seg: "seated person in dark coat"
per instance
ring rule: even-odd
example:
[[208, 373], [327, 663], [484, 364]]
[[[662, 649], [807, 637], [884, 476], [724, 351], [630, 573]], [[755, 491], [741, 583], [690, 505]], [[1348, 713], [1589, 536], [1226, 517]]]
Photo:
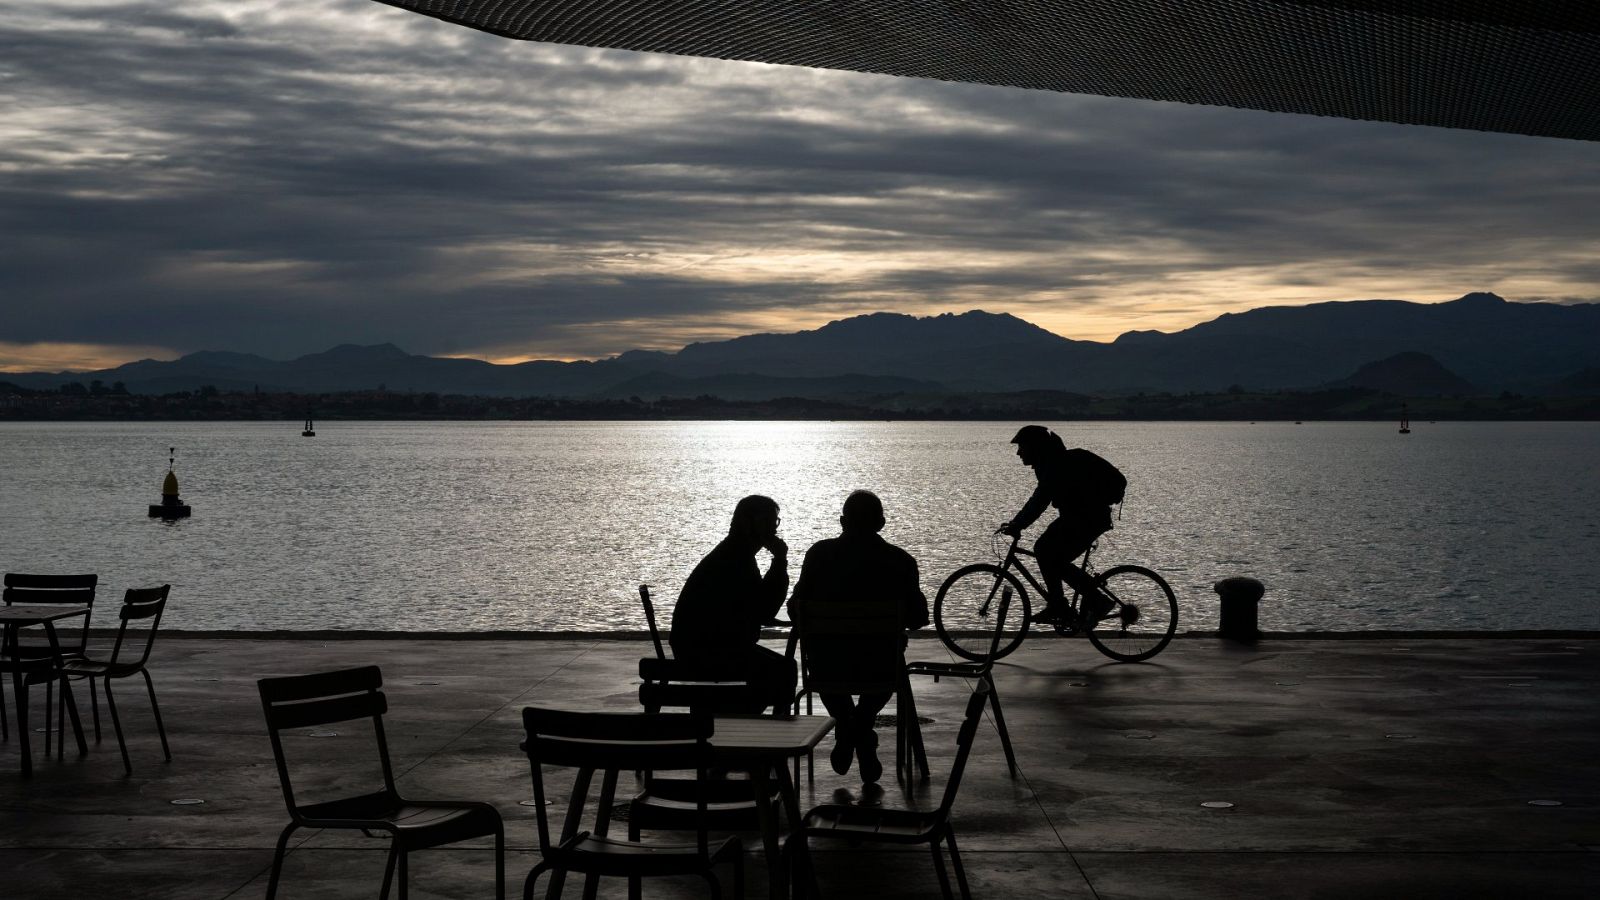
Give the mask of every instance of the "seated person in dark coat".
[[[883, 539], [879, 533], [886, 523], [880, 499], [870, 491], [858, 490], [847, 497], [840, 519], [842, 535], [816, 543], [806, 553], [800, 577], [789, 603], [790, 618], [804, 627], [805, 607], [809, 602], [882, 603], [897, 608], [900, 629], [915, 630], [929, 622], [928, 604], [920, 586], [917, 563], [911, 555]], [[842, 775], [849, 770], [853, 756], [858, 759], [864, 784], [876, 783], [884, 770], [876, 754], [875, 718], [891, 696], [890, 692], [862, 694], [856, 702], [849, 693], [820, 693], [820, 699], [836, 721], [836, 745], [831, 755], [832, 767]], [[872, 660], [852, 656], [851, 641], [846, 638], [833, 654], [845, 658], [830, 660], [829, 667], [879, 672], [872, 680], [897, 680], [902, 668], [906, 638], [902, 631], [895, 642], [863, 640], [857, 646], [869, 652], [889, 647], [894, 659]], [[812, 671], [817, 673], [820, 660], [811, 654]]]
[[[787, 545], [777, 534], [779, 505], [769, 497], [750, 495], [739, 501], [734, 511], [728, 535], [696, 566], [683, 588], [673, 612], [669, 640], [675, 658], [693, 666], [703, 666], [716, 676], [740, 675], [761, 688], [764, 705], [734, 712], [757, 712], [769, 705], [782, 712], [793, 700], [797, 673], [793, 660], [759, 645], [761, 628], [781, 610], [789, 582], [786, 559]], [[763, 547], [772, 554], [771, 566], [763, 576], [755, 556]]]

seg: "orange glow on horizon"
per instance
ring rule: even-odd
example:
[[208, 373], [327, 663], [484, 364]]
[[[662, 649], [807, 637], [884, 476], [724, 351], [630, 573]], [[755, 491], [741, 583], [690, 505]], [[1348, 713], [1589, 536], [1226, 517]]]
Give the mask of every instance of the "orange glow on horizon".
[[0, 373], [55, 372], [87, 372], [111, 368], [143, 359], [154, 359], [164, 361], [176, 359], [183, 354], [168, 348], [156, 346], [103, 344], [64, 342], [33, 342], [29, 343], [0, 341]]

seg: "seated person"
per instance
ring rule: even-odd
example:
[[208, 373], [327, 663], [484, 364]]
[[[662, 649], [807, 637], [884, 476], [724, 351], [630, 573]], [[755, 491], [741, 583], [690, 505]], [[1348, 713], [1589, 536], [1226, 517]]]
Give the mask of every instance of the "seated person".
[[[790, 618], [804, 630], [805, 604], [816, 602], [883, 603], [897, 607], [901, 629], [914, 630], [929, 622], [928, 603], [920, 587], [917, 563], [911, 555], [883, 539], [879, 533], [886, 523], [881, 501], [874, 493], [859, 489], [846, 498], [840, 519], [842, 535], [816, 543], [808, 551], [789, 606]], [[876, 784], [884, 769], [876, 754], [875, 717], [887, 703], [891, 692], [861, 694], [858, 700], [844, 693], [819, 693], [821, 701], [836, 721], [836, 745], [829, 759], [839, 775], [849, 771], [853, 755], [859, 760], [863, 784]], [[906, 638], [901, 634], [891, 660], [868, 660], [852, 655], [852, 640], [844, 639], [833, 651], [829, 665], [877, 672], [874, 680], [899, 680]], [[853, 642], [869, 652], [885, 647], [883, 640]], [[820, 660], [808, 650], [814, 672]]]
[[[789, 582], [786, 563], [787, 545], [777, 536], [779, 504], [767, 497], [753, 494], [740, 500], [734, 511], [728, 536], [706, 555], [687, 579], [673, 611], [669, 640], [675, 658], [691, 666], [701, 666], [720, 677], [735, 675], [748, 679], [765, 699], [759, 707], [729, 712], [761, 712], [768, 704], [783, 712], [792, 701], [797, 680], [794, 661], [759, 644], [760, 630], [781, 609]], [[763, 547], [772, 554], [771, 566], [763, 576], [755, 556]]]

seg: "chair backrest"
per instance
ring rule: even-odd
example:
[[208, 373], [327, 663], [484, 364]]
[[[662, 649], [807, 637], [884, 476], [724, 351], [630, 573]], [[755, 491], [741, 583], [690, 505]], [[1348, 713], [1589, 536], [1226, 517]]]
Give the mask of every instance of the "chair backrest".
[[387, 710], [386, 695], [381, 691], [382, 677], [378, 666], [356, 668], [305, 675], [259, 679], [258, 685], [285, 801], [292, 818], [300, 820], [303, 808], [296, 801], [280, 731], [369, 718], [374, 728], [385, 787], [382, 791], [343, 799], [347, 801], [366, 800], [380, 805], [398, 799], [381, 717]]
[[[4, 579], [3, 601], [5, 605], [57, 604], [92, 607], [98, 579], [97, 574], [67, 575], [39, 575], [19, 573], [5, 573]], [[87, 644], [89, 617], [85, 616], [84, 624], [74, 632], [58, 628], [62, 649], [66, 651], [82, 653]]]
[[130, 622], [148, 621], [148, 626], [142, 629], [144, 637], [142, 649], [138, 653], [137, 665], [142, 666], [147, 663], [170, 591], [170, 584], [164, 584], [159, 587], [127, 590], [119, 614], [120, 624], [111, 657], [112, 664], [121, 663], [123, 651], [130, 646], [127, 640]]
[[949, 816], [978, 729], [981, 724], [990, 689], [987, 679], [978, 679], [976, 688], [969, 698], [962, 724], [957, 737], [957, 752], [954, 758], [937, 815], [941, 821]]
[[[568, 840], [577, 833], [594, 771], [609, 773], [604, 785], [613, 790], [617, 771], [696, 770], [696, 804], [700, 814], [697, 839], [700, 853], [707, 853], [705, 782], [711, 756], [709, 740], [715, 727], [711, 716], [691, 713], [635, 713], [585, 712], [534, 707], [522, 710], [526, 737], [523, 747], [530, 763], [541, 852], [548, 854], [557, 843], [552, 841], [547, 813], [544, 766], [577, 769], [560, 841]], [[611, 797], [601, 797], [601, 809], [609, 809]]]
[[904, 668], [903, 647], [905, 638], [900, 607], [895, 602], [868, 598], [846, 601], [809, 600], [790, 615], [796, 616], [807, 672], [807, 687], [817, 691], [857, 694], [897, 690]]
[[638, 589], [639, 594], [657, 659], [666, 659], [667, 657], [660, 634], [653, 604], [650, 595], [649, 585], [641, 584]]

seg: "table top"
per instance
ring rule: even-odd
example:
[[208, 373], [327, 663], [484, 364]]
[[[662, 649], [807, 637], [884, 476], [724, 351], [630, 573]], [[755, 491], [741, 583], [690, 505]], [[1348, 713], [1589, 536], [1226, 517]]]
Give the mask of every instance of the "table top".
[[746, 755], [767, 755], [789, 757], [805, 753], [814, 748], [835, 725], [833, 717], [822, 715], [802, 715], [790, 717], [753, 716], [715, 716], [715, 730], [709, 742], [716, 752]]
[[0, 625], [32, 625], [90, 613], [91, 606], [72, 606], [56, 604], [20, 604], [0, 607]]

